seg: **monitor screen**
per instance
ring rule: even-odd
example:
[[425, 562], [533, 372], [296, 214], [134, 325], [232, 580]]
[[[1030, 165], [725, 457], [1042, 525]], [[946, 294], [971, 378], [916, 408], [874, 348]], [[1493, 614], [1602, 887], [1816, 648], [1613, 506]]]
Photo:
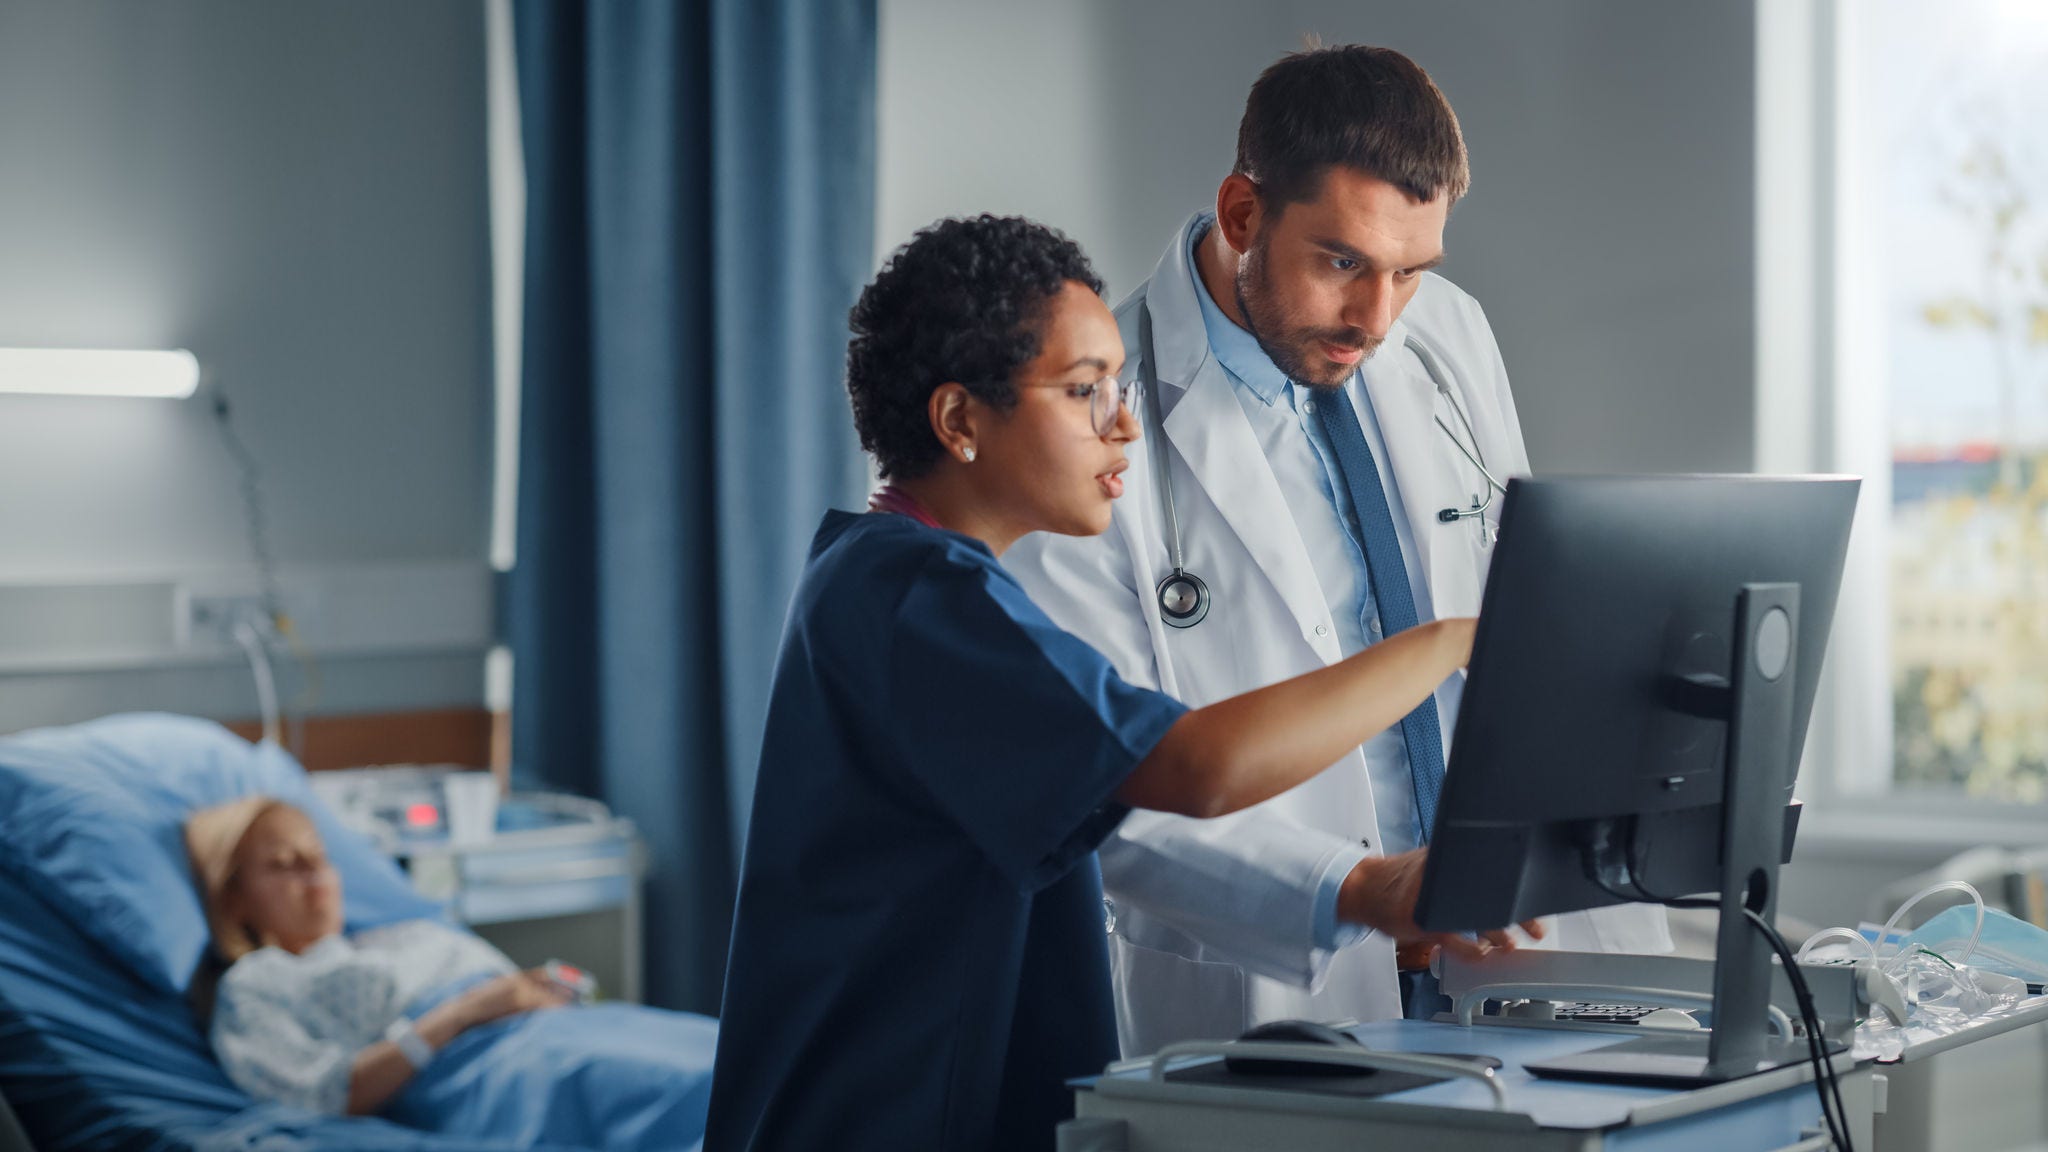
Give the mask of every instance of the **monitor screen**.
[[1775, 784], [1789, 804], [1835, 606], [1859, 482], [1845, 477], [1657, 476], [1514, 480], [1508, 490], [1417, 911], [1418, 923], [1432, 931], [1475, 930], [1622, 901], [1590, 878], [1589, 860], [1619, 853], [1643, 890], [1670, 897], [1718, 887], [1721, 803], [1729, 724], [1702, 706], [1729, 677], [1738, 594], [1747, 583], [1795, 583], [1800, 589], [1788, 768]]

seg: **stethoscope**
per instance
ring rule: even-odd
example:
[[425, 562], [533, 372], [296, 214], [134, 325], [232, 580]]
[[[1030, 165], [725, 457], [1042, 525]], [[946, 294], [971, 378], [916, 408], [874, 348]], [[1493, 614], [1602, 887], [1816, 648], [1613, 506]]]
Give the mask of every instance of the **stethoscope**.
[[1404, 345], [1417, 356], [1438, 392], [1445, 398], [1464, 430], [1470, 447], [1440, 415], [1433, 415], [1434, 421], [1458, 450], [1479, 472], [1485, 483], [1484, 500], [1475, 497], [1471, 505], [1463, 509], [1449, 507], [1438, 510], [1436, 517], [1440, 523], [1453, 524], [1468, 518], [1478, 518], [1490, 541], [1495, 533], [1485, 518], [1498, 494], [1505, 494], [1505, 487], [1492, 474], [1485, 463], [1476, 433], [1461, 402], [1445, 380], [1433, 351], [1413, 333], [1408, 333]]
[[[1187, 569], [1164, 441], [1163, 414], [1156, 375], [1150, 304], [1141, 300], [1138, 322], [1139, 372], [1147, 433], [1152, 439], [1151, 458], [1155, 483], [1167, 524], [1171, 570], [1155, 587], [1162, 621], [1172, 628], [1191, 628], [1202, 621], [1210, 609], [1212, 597], [1206, 582]], [[1468, 508], [1446, 507], [1436, 513], [1437, 520], [1448, 525], [1476, 517], [1491, 540], [1492, 530], [1486, 518], [1497, 494], [1506, 490], [1488, 469], [1476, 433], [1461, 402], [1445, 379], [1435, 354], [1411, 332], [1404, 345], [1415, 353], [1438, 392], [1446, 398], [1470, 442], [1469, 446], [1441, 416], [1432, 417], [1458, 450], [1479, 471], [1486, 484], [1484, 499], [1476, 497]]]

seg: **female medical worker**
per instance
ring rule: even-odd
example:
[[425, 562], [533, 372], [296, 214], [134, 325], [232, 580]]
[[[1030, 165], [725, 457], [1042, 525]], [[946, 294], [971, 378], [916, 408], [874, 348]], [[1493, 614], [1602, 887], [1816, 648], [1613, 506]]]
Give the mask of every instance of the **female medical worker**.
[[1331, 667], [1196, 711], [1120, 680], [1104, 657], [1050, 623], [997, 561], [1026, 532], [1098, 533], [1108, 528], [1137, 421], [1117, 383], [1123, 348], [1099, 283], [1076, 245], [1030, 221], [986, 217], [939, 222], [897, 253], [853, 309], [847, 381], [859, 434], [887, 481], [866, 515], [827, 513], [796, 592], [779, 657], [735, 917], [706, 1145], [709, 1150], [1049, 1148], [1069, 1105], [1063, 1079], [1096, 1072], [1118, 1055], [1095, 846], [1133, 806], [1208, 817], [1238, 810], [1297, 785], [1415, 706], [1469, 656], [1471, 621], [1422, 625]]

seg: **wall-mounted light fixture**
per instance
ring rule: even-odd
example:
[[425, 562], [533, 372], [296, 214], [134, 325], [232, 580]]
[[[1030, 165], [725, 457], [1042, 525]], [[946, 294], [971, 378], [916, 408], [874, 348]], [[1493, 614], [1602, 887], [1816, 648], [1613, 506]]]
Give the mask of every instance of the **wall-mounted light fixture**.
[[0, 393], [25, 393], [80, 396], [107, 396], [182, 399], [192, 396], [200, 378], [198, 360], [188, 351], [128, 351], [0, 348]]

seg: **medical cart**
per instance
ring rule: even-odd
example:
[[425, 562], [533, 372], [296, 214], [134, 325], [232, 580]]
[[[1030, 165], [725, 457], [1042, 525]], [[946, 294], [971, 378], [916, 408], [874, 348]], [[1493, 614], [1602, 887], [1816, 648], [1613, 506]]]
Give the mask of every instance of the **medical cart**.
[[[1256, 1148], [1284, 1148], [1301, 1152], [1397, 1147], [1407, 1152], [1628, 1152], [1737, 1148], [1773, 1152], [1820, 1152], [1829, 1147], [1807, 1065], [1791, 1066], [1706, 1088], [1664, 1089], [1538, 1079], [1524, 1065], [1612, 1044], [1613, 1034], [1398, 1020], [1347, 1028], [1367, 1046], [1359, 1059], [1398, 1074], [1415, 1070], [1401, 1059], [1404, 1054], [1464, 1054], [1497, 1057], [1499, 1070], [1452, 1060], [1432, 1061], [1431, 1073], [1449, 1077], [1373, 1098], [1345, 1096], [1336, 1077], [1311, 1087], [1290, 1076], [1286, 1087], [1270, 1087], [1251, 1076], [1193, 1079], [1206, 1059], [1198, 1054], [1122, 1063], [1100, 1077], [1076, 1085], [1076, 1118], [1060, 1130], [1060, 1152], [1220, 1152]], [[1872, 1072], [1839, 1055], [1835, 1064], [1857, 1147], [1871, 1148]]]
[[[1474, 1013], [1475, 1003], [1491, 990], [1511, 991], [1517, 976], [1575, 969], [1587, 977], [1573, 992], [1585, 991], [1595, 976], [1636, 969], [1623, 983], [1636, 995], [1660, 986], [1675, 1004], [1696, 995], [1697, 962], [1665, 957], [1578, 956], [1524, 952], [1490, 975], [1454, 974], [1445, 983], [1463, 1011], [1431, 1021], [1386, 1021], [1342, 1028], [1363, 1043], [1361, 1050], [1312, 1045], [1252, 1049], [1227, 1043], [1174, 1045], [1154, 1056], [1113, 1064], [1103, 1075], [1074, 1082], [1076, 1118], [1060, 1129], [1061, 1152], [1205, 1152], [1247, 1148], [1449, 1150], [1595, 1152], [1738, 1148], [1778, 1152], [1824, 1152], [1832, 1145], [1821, 1119], [1810, 1066], [1803, 1063], [1700, 1088], [1658, 1088], [1538, 1078], [1525, 1066], [1601, 1047], [1640, 1030], [1634, 1027]], [[1860, 1152], [1930, 1152], [1963, 1146], [1986, 1149], [2034, 1148], [2048, 1140], [2048, 1107], [2042, 1089], [2048, 1064], [2048, 997], [2037, 997], [1955, 1035], [1911, 1045], [1893, 1062], [1856, 1061], [1847, 1052], [1833, 1057], [1852, 1141]], [[1376, 1069], [1365, 1077], [1242, 1074], [1227, 1069], [1223, 1057], [1250, 1053], [1338, 1062]], [[1809, 971], [1820, 1013], [1833, 1034], [1864, 1012], [1853, 973]], [[1492, 1057], [1498, 1068], [1455, 1058]]]

